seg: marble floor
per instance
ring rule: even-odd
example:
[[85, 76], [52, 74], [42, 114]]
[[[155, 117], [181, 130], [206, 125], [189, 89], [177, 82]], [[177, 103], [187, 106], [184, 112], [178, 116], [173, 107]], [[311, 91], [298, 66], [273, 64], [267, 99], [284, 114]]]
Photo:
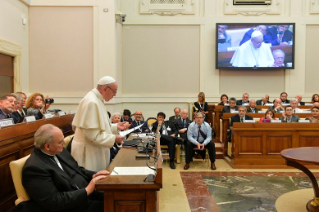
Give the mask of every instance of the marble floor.
[[[182, 212], [195, 211], [201, 212], [208, 211], [220, 212], [227, 211], [222, 207], [218, 206], [212, 196], [217, 195], [216, 193], [209, 191], [209, 186], [207, 186], [207, 181], [212, 180], [212, 176], [220, 175], [219, 177], [223, 175], [235, 177], [238, 172], [242, 172], [240, 176], [259, 176], [271, 174], [279, 172], [273, 176], [278, 176], [278, 182], [288, 180], [290, 179], [283, 179], [284, 176], [294, 176], [299, 177], [304, 174], [294, 168], [290, 169], [272, 170], [264, 169], [233, 169], [222, 159], [217, 159], [215, 165], [216, 163], [217, 170], [213, 171], [208, 167], [208, 163], [200, 160], [195, 161], [190, 164], [190, 169], [186, 171], [183, 168], [184, 164], [184, 158], [181, 163], [176, 165], [176, 170], [169, 169], [169, 160], [164, 160], [163, 165], [163, 187], [160, 192], [159, 199], [159, 212], [175, 212], [184, 211]], [[198, 182], [196, 186], [200, 189], [193, 190], [190, 186], [188, 189], [186, 185], [184, 188], [183, 179], [185, 184], [188, 180]], [[282, 194], [280, 193], [285, 193], [285, 190], [280, 188], [282, 191], [277, 193], [273, 193], [272, 198], [276, 198]], [[228, 199], [230, 201], [236, 201], [236, 197], [231, 195]], [[211, 209], [207, 210], [204, 206], [209, 204]], [[187, 193], [194, 192], [194, 196], [187, 195]], [[250, 204], [254, 204], [255, 198], [248, 203]], [[245, 177], [244, 181], [252, 180]], [[319, 177], [319, 169], [311, 171], [318, 172]], [[237, 210], [238, 212], [247, 210], [242, 208], [242, 210]], [[195, 193], [199, 190], [201, 190], [201, 193]], [[260, 211], [270, 211], [266, 209]], [[306, 187], [310, 185], [309, 184], [304, 186]], [[191, 203], [189, 203], [188, 196], [189, 198]], [[246, 186], [250, 183], [246, 184]]]

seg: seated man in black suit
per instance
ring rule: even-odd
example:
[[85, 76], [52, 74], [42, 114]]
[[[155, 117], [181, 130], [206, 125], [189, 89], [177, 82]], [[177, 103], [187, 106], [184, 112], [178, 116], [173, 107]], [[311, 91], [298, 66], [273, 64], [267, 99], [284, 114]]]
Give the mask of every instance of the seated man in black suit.
[[304, 106], [305, 104], [305, 102], [302, 102], [302, 96], [298, 94], [298, 96], [297, 94], [295, 98], [298, 100], [298, 105]]
[[149, 131], [149, 129], [147, 125], [147, 122], [141, 120], [142, 116], [143, 116], [141, 111], [139, 110], [138, 110], [133, 114], [135, 118], [135, 119], [132, 123], [130, 127], [130, 129], [131, 129], [142, 124], [143, 124], [140, 128], [132, 132], [133, 133], [148, 133]]
[[246, 110], [247, 110], [245, 106], [240, 106], [238, 109], [238, 114], [235, 115], [231, 117], [231, 119], [230, 126], [232, 127], [234, 122], [244, 122], [246, 120], [254, 120], [253, 117], [246, 115]]
[[229, 102], [229, 106], [223, 107], [223, 109], [221, 115], [222, 117], [223, 115], [223, 113], [235, 113], [233, 112], [238, 111], [238, 107], [236, 105], [236, 99], [234, 98], [230, 98]]
[[123, 122], [128, 122], [130, 125], [132, 122], [131, 115], [131, 111], [127, 109], [124, 109], [123, 112], [123, 114], [120, 121]]
[[274, 103], [274, 106], [270, 106], [269, 109], [269, 110], [273, 110], [277, 113], [280, 113], [284, 111], [284, 109], [282, 105], [281, 104], [281, 100], [280, 98], [276, 98], [273, 103]]
[[256, 102], [253, 98], [251, 101], [250, 99], [249, 106], [247, 109], [247, 113], [258, 113], [259, 110], [260, 112], [260, 109], [256, 108]]
[[180, 118], [181, 116], [181, 109], [179, 107], [175, 107], [177, 108], [174, 108], [174, 113], [175, 115], [174, 116], [170, 116], [169, 119], [169, 121], [173, 121]]
[[159, 112], [157, 115], [157, 120], [152, 126], [152, 131], [156, 133], [160, 133], [161, 137], [160, 138], [160, 144], [163, 145], [167, 145], [168, 147], [169, 156], [170, 160], [170, 166], [171, 170], [176, 168], [174, 163], [175, 153], [175, 147], [177, 139], [174, 138], [177, 136], [177, 131], [175, 126], [175, 122], [168, 121], [164, 121], [166, 116], [164, 112]]
[[237, 100], [236, 103], [236, 105], [242, 105], [246, 104], [246, 106], [249, 102], [249, 94], [248, 93], [244, 93], [241, 100]]
[[285, 107], [285, 111], [282, 113], [282, 117], [279, 118], [279, 120], [281, 120], [283, 122], [288, 122], [286, 123], [295, 122], [299, 122], [299, 118], [300, 119], [298, 115], [294, 115], [293, 113], [293, 109], [291, 105], [289, 105]]
[[22, 183], [27, 192], [30, 197], [30, 201], [22, 202], [25, 207], [32, 211], [66, 211], [70, 212], [85, 211], [103, 211], [103, 193], [95, 191], [95, 185], [98, 180], [106, 178], [109, 172], [104, 170], [98, 172], [90, 171], [78, 166], [78, 164], [67, 150], [63, 148], [64, 143], [64, 137], [62, 131], [58, 128], [51, 124], [47, 124], [40, 127], [34, 135], [35, 147], [25, 164], [22, 171]]
[[180, 136], [184, 141], [185, 148], [186, 150], [187, 138], [187, 129], [189, 125], [192, 121], [188, 118], [188, 111], [185, 109], [183, 109], [181, 113], [181, 118], [175, 120], [175, 125], [178, 132]]
[[262, 97], [262, 99], [256, 101], [256, 104], [259, 105], [264, 105], [268, 103], [272, 103], [269, 101], [269, 96], [270, 95], [266, 94]]
[[16, 123], [17, 123], [19, 119], [19, 118], [13, 115], [12, 113], [14, 112], [15, 108], [16, 98], [14, 95], [10, 94], [6, 94], [0, 97], [0, 121], [1, 119], [5, 119], [12, 118], [15, 124]]
[[282, 104], [286, 104], [290, 103], [290, 100], [287, 99], [288, 95], [286, 92], [282, 92], [280, 95], [281, 102]]

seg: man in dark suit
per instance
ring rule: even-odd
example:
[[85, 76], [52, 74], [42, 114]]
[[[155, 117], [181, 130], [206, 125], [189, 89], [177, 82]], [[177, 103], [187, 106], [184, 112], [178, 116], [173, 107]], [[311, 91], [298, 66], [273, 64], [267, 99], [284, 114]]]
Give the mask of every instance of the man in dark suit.
[[274, 106], [271, 106], [267, 109], [273, 110], [277, 113], [280, 113], [284, 111], [284, 109], [282, 105], [281, 104], [281, 100], [280, 98], [276, 98], [274, 101]]
[[234, 98], [230, 98], [229, 102], [229, 106], [227, 106], [223, 107], [222, 113], [221, 116], [223, 116], [223, 113], [232, 113], [236, 111], [238, 111], [238, 107], [236, 105], [236, 99]]
[[286, 92], [282, 92], [280, 95], [281, 102], [282, 104], [286, 104], [290, 103], [290, 100], [287, 99], [288, 95]]
[[305, 104], [305, 102], [302, 102], [302, 96], [298, 94], [298, 96], [297, 94], [295, 98], [298, 100], [298, 104], [302, 106], [306, 105]]
[[241, 100], [237, 100], [236, 103], [236, 105], [242, 105], [246, 104], [246, 106], [249, 102], [249, 94], [248, 93], [244, 93]]
[[175, 107], [177, 108], [174, 108], [174, 114], [176, 115], [169, 117], [169, 121], [173, 121], [180, 118], [181, 116], [181, 109], [179, 107]]
[[184, 142], [185, 149], [186, 149], [187, 141], [187, 131], [188, 127], [192, 121], [188, 118], [188, 111], [185, 109], [183, 109], [181, 113], [181, 118], [175, 120], [175, 125], [178, 132], [180, 136], [180, 138], [182, 138]]
[[170, 160], [170, 166], [171, 170], [176, 168], [174, 163], [175, 153], [175, 147], [177, 139], [177, 131], [175, 126], [175, 122], [168, 121], [164, 121], [166, 116], [164, 112], [159, 112], [157, 115], [157, 121], [153, 123], [152, 131], [156, 133], [160, 133], [161, 137], [160, 138], [160, 144], [163, 145], [167, 145], [168, 147], [169, 156]]
[[15, 106], [16, 98], [14, 95], [10, 94], [6, 94], [1, 97], [0, 98], [0, 119], [5, 119], [12, 118], [15, 124], [16, 123], [19, 121], [19, 120], [20, 119], [12, 114], [14, 112]]
[[149, 131], [149, 129], [147, 125], [147, 122], [141, 120], [142, 116], [143, 116], [141, 111], [139, 110], [138, 110], [133, 114], [135, 118], [135, 119], [132, 123], [130, 127], [130, 129], [131, 129], [142, 124], [143, 124], [140, 128], [132, 132], [133, 133], [148, 133]]
[[279, 120], [281, 120], [283, 122], [289, 122], [287, 123], [294, 122], [299, 122], [299, 118], [300, 119], [298, 115], [294, 115], [293, 113], [293, 109], [291, 105], [289, 105], [285, 107], [285, 111], [282, 113], [282, 117], [279, 118]]
[[240, 106], [238, 110], [238, 114], [235, 115], [231, 117], [231, 121], [230, 126], [232, 127], [234, 122], [244, 122], [246, 120], [254, 120], [253, 117], [246, 115], [246, 107], [244, 106]]
[[250, 99], [249, 106], [247, 109], [247, 113], [258, 113], [259, 110], [260, 112], [260, 109], [256, 108], [256, 102], [253, 98], [251, 101]]
[[258, 105], [262, 105], [262, 106], [268, 103], [272, 103], [269, 101], [269, 95], [265, 94], [262, 98], [262, 99], [256, 101], [257, 106]]
[[34, 136], [35, 148], [26, 162], [22, 171], [22, 183], [27, 192], [30, 197], [30, 201], [25, 204], [33, 211], [66, 211], [70, 212], [83, 211], [103, 211], [103, 193], [95, 191], [95, 185], [97, 181], [106, 177], [110, 173], [105, 170], [97, 172], [87, 170], [82, 167], [79, 167], [77, 163], [68, 151], [63, 148], [64, 143], [64, 137], [62, 131], [53, 125], [47, 124], [40, 127]]
[[279, 45], [289, 45], [289, 42], [291, 42], [293, 38], [293, 34], [292, 32], [288, 30], [289, 26], [290, 25], [278, 25], [278, 27], [272, 27], [268, 28], [268, 32], [270, 36], [270, 44], [271, 42], [272, 46]]

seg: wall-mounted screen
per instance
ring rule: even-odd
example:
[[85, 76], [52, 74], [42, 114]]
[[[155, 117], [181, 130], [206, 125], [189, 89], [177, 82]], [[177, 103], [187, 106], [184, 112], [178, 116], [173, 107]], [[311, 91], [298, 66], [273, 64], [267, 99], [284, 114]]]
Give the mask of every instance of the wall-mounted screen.
[[216, 69], [294, 69], [295, 28], [295, 23], [216, 23]]

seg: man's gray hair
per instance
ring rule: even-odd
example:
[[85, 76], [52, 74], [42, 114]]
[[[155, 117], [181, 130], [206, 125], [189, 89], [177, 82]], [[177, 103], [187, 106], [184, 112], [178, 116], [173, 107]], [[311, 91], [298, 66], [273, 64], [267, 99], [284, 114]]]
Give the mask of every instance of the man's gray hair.
[[54, 136], [53, 131], [57, 129], [61, 130], [59, 128], [51, 124], [46, 124], [44, 125], [43, 125], [38, 129], [34, 135], [34, 144], [36, 148], [43, 149], [45, 144], [47, 143], [52, 144], [53, 140], [54, 140]]
[[243, 108], [246, 112], [247, 110], [248, 109], [244, 106], [239, 106], [238, 109]]
[[285, 52], [280, 49], [277, 49], [272, 52], [273, 54], [273, 58], [275, 54], [275, 53], [279, 52], [282, 53], [284, 58], [285, 58]]
[[205, 114], [202, 112], [198, 112], [195, 114], [195, 118], [200, 115], [202, 115], [203, 118], [205, 118]]
[[294, 102], [299, 103], [298, 99], [295, 98], [291, 99], [290, 103], [291, 102], [296, 101]]
[[111, 123], [113, 118], [116, 114], [117, 115], [121, 118], [121, 113], [119, 112], [114, 112], [111, 117]]
[[16, 98], [16, 101], [22, 101], [23, 100], [21, 96], [19, 94], [15, 93], [12, 93], [10, 94]]

